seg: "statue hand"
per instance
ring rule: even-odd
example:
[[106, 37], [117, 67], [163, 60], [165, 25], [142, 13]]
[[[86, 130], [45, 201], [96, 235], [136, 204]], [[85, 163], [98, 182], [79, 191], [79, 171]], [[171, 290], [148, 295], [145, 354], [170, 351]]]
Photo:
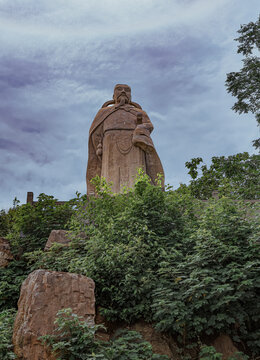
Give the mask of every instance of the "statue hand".
[[137, 126], [134, 131], [133, 136], [133, 140], [132, 138], [133, 145], [139, 147], [144, 151], [148, 153], [152, 151], [154, 149], [152, 140], [150, 136], [150, 132], [143, 123], [142, 125], [137, 125]]

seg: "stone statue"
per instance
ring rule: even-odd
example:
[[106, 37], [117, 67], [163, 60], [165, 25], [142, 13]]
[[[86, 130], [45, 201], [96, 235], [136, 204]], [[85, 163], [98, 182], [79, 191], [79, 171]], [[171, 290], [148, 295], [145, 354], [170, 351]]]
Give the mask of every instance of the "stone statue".
[[108, 182], [112, 181], [112, 191], [116, 193], [121, 192], [124, 186], [133, 187], [138, 169], [141, 168], [151, 177], [151, 182], [155, 184], [155, 180], [160, 173], [164, 179], [164, 174], [161, 162], [155, 149], [150, 134], [154, 128], [146, 112], [142, 110], [140, 105], [131, 101], [131, 88], [127, 85], [117, 84], [114, 89], [113, 100], [106, 102], [98, 112], [90, 128], [89, 134], [88, 157], [87, 174], [86, 178], [87, 182], [87, 195], [94, 194], [94, 187], [89, 181], [97, 175], [105, 177]]

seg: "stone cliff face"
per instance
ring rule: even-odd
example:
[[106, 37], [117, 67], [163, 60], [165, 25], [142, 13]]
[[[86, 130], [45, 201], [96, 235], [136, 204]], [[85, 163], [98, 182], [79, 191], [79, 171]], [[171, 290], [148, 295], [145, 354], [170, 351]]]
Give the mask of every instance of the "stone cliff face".
[[74, 313], [82, 317], [92, 325], [94, 322], [95, 313], [94, 280], [81, 275], [69, 273], [43, 270], [36, 270], [29, 275], [22, 285], [18, 306], [18, 312], [15, 320], [13, 338], [14, 350], [18, 358], [25, 360], [48, 360], [52, 359], [47, 349], [42, 345], [38, 339], [40, 336], [53, 333], [54, 328], [54, 321], [57, 313], [60, 309], [71, 308]]

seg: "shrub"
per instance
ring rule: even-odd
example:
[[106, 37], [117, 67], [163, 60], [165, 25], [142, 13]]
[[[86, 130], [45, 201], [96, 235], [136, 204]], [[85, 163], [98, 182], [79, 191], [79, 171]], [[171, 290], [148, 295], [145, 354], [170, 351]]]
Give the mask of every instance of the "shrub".
[[121, 333], [115, 340], [108, 342], [99, 341], [95, 336], [96, 331], [101, 327], [99, 326], [89, 326], [86, 322], [76, 315], [72, 313], [71, 309], [65, 309], [58, 312], [57, 317], [55, 321], [56, 327], [54, 334], [41, 337], [42, 342], [50, 347], [52, 351], [58, 356], [58, 360], [91, 360], [95, 359], [112, 360], [159, 360], [168, 359], [167, 356], [153, 354], [151, 346], [148, 342], [144, 341], [139, 333], [132, 331], [128, 331]]
[[[199, 355], [199, 359], [202, 360], [222, 360], [223, 358], [222, 354], [221, 353], [217, 353], [216, 349], [212, 346], [207, 346], [203, 345], [201, 348]], [[229, 359], [226, 360], [247, 360], [248, 358], [248, 356], [243, 353], [239, 352], [237, 352], [232, 356], [227, 358]]]
[[236, 342], [243, 341], [253, 354], [259, 353], [259, 319], [260, 315], [259, 282], [259, 245], [258, 241], [259, 211], [254, 206], [223, 197], [218, 201], [213, 199], [207, 203], [200, 202], [193, 197], [189, 188], [181, 186], [176, 192], [166, 188], [165, 192], [158, 186], [152, 186], [146, 176], [141, 174], [137, 180], [135, 187], [127, 193], [111, 195], [108, 185], [101, 179], [95, 179], [98, 184], [98, 196], [89, 198], [78, 196], [74, 203], [75, 212], [71, 219], [69, 227], [72, 240], [69, 247], [54, 246], [50, 252], [44, 253], [38, 250], [26, 256], [32, 263], [32, 268], [41, 268], [79, 273], [93, 278], [96, 284], [96, 303], [109, 321], [119, 320], [133, 322], [141, 318], [154, 323], [157, 329], [175, 335], [183, 345], [202, 337], [206, 334], [213, 335], [222, 331], [231, 335]]
[[222, 332], [231, 334], [236, 342], [243, 340], [256, 355], [259, 351], [260, 345], [259, 339], [260, 301], [259, 295], [260, 279], [259, 267], [260, 263], [259, 250], [259, 243], [257, 243], [257, 219], [247, 219], [247, 213], [238, 202], [224, 198], [217, 201], [211, 201], [200, 217], [198, 229], [193, 233], [194, 246], [191, 252], [181, 258], [179, 262], [169, 262], [157, 271], [162, 283], [153, 293], [153, 307], [155, 311], [154, 319], [157, 324], [157, 329], [179, 334], [179, 340], [184, 343], [204, 334], [215, 334]]
[[19, 257], [26, 251], [31, 251], [43, 248], [51, 231], [55, 229], [62, 229], [65, 227], [71, 216], [73, 211], [72, 207], [72, 203], [69, 202], [62, 205], [56, 205], [57, 200], [53, 196], [49, 196], [44, 194], [40, 194], [37, 202], [33, 205], [28, 203], [17, 207], [13, 217], [11, 229], [8, 235], [12, 248], [12, 252]]
[[1, 360], [9, 360], [16, 359], [16, 355], [13, 353], [12, 336], [13, 324], [15, 315], [15, 311], [14, 309], [11, 309], [0, 312], [0, 356]]
[[[100, 192], [98, 198], [92, 198], [87, 202], [79, 200], [75, 217], [72, 220], [72, 235], [77, 239], [73, 243], [78, 246], [80, 255], [73, 258], [68, 266], [69, 271], [83, 274], [95, 279], [96, 287], [97, 303], [102, 307], [102, 311], [109, 320], [117, 320], [134, 321], [141, 317], [151, 322], [151, 295], [158, 282], [157, 272], [161, 263], [166, 262], [170, 258], [178, 259], [181, 255], [178, 250], [181, 246], [182, 241], [189, 243], [189, 235], [197, 221], [192, 210], [195, 201], [188, 195], [182, 196], [164, 192], [160, 186], [156, 187], [151, 185], [148, 178], [144, 175], [140, 175], [133, 191], [123, 194], [112, 196], [107, 195], [107, 192]], [[83, 231], [85, 235], [85, 239], [81, 241], [77, 234]]]
[[0, 280], [1, 278], [0, 287], [0, 309], [16, 308], [19, 297], [20, 287], [22, 283], [30, 272], [30, 268], [27, 268], [27, 264], [22, 260], [14, 260], [5, 268], [0, 268]]
[[22, 282], [31, 271], [32, 269], [28, 259], [24, 255], [25, 251], [38, 251], [43, 248], [52, 229], [63, 229], [73, 213], [73, 201], [58, 206], [53, 196], [49, 196], [44, 194], [39, 194], [38, 201], [35, 205], [27, 204], [18, 206], [18, 202], [15, 198], [14, 204], [14, 208], [10, 209], [8, 213], [2, 212], [0, 218], [0, 227], [3, 219], [2, 224], [3, 233], [9, 241], [11, 245], [11, 251], [14, 256], [14, 260], [10, 262], [6, 268], [0, 268], [0, 309], [6, 309], [16, 307]]

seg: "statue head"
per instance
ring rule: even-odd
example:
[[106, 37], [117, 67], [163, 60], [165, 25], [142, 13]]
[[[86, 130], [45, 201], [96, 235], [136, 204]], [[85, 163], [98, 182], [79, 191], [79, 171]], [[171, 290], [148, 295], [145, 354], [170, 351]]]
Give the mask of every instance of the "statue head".
[[116, 104], [129, 104], [131, 101], [131, 89], [128, 85], [124, 84], [116, 84], [114, 90], [113, 98]]

